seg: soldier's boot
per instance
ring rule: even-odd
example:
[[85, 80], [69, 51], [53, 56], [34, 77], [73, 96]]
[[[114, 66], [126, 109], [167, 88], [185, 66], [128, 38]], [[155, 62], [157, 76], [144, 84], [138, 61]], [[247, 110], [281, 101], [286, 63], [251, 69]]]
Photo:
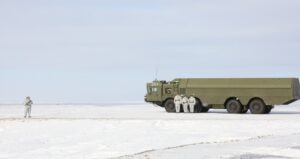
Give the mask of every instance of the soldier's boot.
[[180, 104], [175, 104], [175, 108], [177, 113], [181, 112], [180, 111]]
[[185, 113], [190, 112], [188, 110], [188, 106], [189, 105], [185, 104], [184, 104], [183, 108], [184, 106], [184, 111]]
[[194, 113], [194, 105], [190, 105], [190, 112], [193, 113]]

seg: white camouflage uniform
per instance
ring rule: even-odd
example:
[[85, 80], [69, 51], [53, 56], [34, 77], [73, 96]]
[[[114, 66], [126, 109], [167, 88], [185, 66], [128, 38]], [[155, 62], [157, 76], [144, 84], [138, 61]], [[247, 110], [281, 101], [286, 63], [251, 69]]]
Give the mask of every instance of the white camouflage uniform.
[[27, 116], [27, 114], [30, 119], [31, 115], [31, 108], [33, 103], [31, 99], [28, 97], [27, 97], [24, 103], [25, 109], [24, 114], [24, 118], [28, 117]]
[[188, 110], [189, 102], [188, 98], [185, 96], [182, 98], [182, 102], [183, 108], [185, 113], [190, 112]]
[[180, 95], [176, 95], [174, 98], [174, 100], [176, 112], [180, 112], [180, 108], [181, 102], [182, 99]]
[[196, 104], [196, 100], [192, 95], [189, 99], [189, 104], [190, 112], [194, 113], [192, 112], [194, 112], [194, 107]]

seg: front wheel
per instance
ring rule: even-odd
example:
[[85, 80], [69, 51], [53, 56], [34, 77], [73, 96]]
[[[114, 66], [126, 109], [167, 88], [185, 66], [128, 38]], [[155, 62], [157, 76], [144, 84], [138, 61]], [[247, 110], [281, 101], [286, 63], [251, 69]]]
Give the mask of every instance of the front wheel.
[[173, 99], [168, 99], [164, 104], [165, 110], [170, 113], [176, 112], [175, 108], [175, 104]]
[[235, 99], [233, 99], [229, 100], [226, 104], [226, 108], [228, 113], [241, 113], [242, 111], [243, 106], [242, 105], [239, 101]]

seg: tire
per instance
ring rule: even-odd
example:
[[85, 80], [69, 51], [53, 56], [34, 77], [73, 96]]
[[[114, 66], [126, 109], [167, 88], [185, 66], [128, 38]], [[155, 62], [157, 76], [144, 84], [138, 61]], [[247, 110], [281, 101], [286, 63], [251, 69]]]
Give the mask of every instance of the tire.
[[267, 106], [265, 110], [264, 114], [269, 114], [271, 111], [273, 107], [271, 106]]
[[265, 113], [267, 108], [265, 104], [262, 100], [258, 99], [256, 99], [252, 101], [251, 102], [249, 105], [250, 111], [252, 114], [263, 114]]
[[229, 100], [226, 104], [226, 108], [228, 113], [236, 113], [234, 114], [238, 113], [241, 113], [243, 108], [242, 104], [237, 100], [236, 99], [233, 99]]
[[175, 107], [174, 100], [172, 99], [168, 99], [164, 104], [165, 110], [170, 113], [176, 112]]

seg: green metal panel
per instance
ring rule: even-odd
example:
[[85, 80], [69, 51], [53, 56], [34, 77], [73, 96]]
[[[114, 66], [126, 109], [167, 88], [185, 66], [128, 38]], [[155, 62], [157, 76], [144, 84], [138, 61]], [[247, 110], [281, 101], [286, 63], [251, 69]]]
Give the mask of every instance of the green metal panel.
[[212, 104], [224, 104], [227, 99], [231, 97], [238, 97], [243, 105], [247, 105], [251, 98], [258, 97], [263, 99], [267, 105], [272, 105], [283, 104], [289, 101], [294, 99], [293, 90], [293, 78], [217, 78], [219, 79], [214, 78], [202, 79], [191, 78], [189, 79], [174, 79], [184, 83], [179, 87], [186, 88], [186, 95], [193, 95], [199, 98], [203, 103]]

